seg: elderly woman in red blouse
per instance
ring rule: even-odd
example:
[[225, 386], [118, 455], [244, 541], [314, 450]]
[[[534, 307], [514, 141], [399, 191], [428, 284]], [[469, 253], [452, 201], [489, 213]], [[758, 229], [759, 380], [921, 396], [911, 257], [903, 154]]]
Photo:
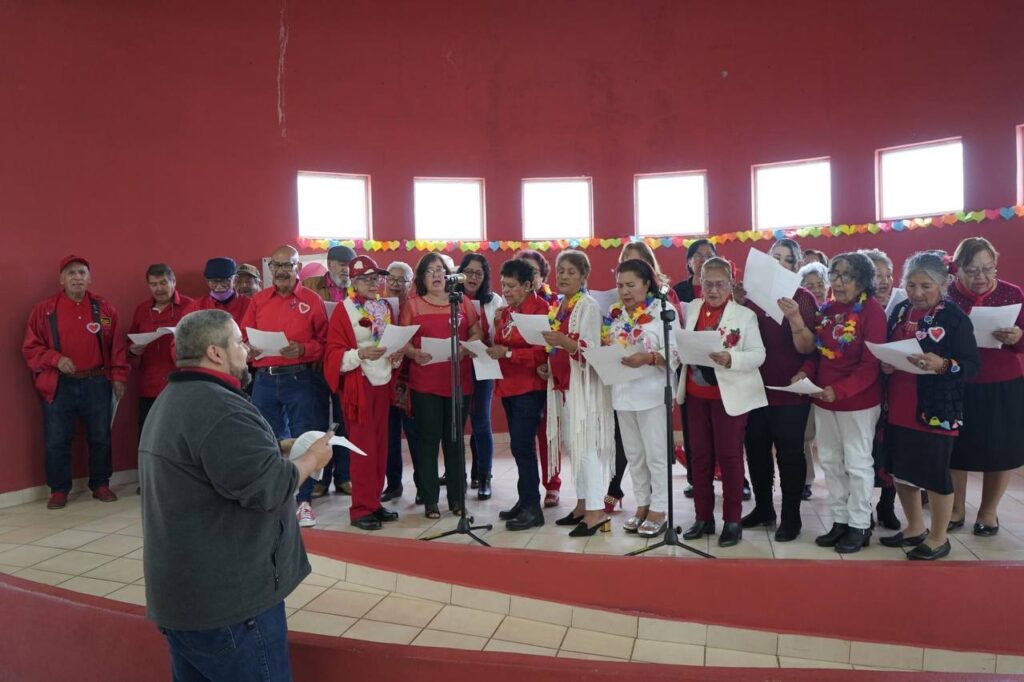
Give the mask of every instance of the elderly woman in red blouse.
[[[955, 491], [950, 530], [961, 528], [965, 522], [966, 479], [969, 471], [983, 472], [982, 496], [973, 530], [974, 535], [985, 537], [995, 535], [999, 530], [998, 507], [1013, 471], [1024, 463], [1024, 364], [1021, 359], [1024, 354], [1024, 306], [1012, 326], [997, 331], [992, 335], [1001, 345], [997, 348], [980, 348], [981, 370], [967, 385], [964, 403], [964, 425], [954, 447], [951, 464]], [[994, 307], [1024, 303], [1024, 295], [1019, 287], [997, 277], [998, 254], [990, 242], [982, 237], [963, 239], [952, 256], [957, 278], [948, 295], [968, 314], [976, 307]]]

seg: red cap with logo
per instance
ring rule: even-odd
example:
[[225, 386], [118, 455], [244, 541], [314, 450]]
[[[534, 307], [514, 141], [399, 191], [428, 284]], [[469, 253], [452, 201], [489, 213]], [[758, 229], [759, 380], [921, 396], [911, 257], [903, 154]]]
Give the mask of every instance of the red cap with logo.
[[366, 255], [361, 255], [351, 260], [348, 264], [350, 277], [355, 277], [372, 274], [384, 275], [386, 276], [388, 272], [379, 268], [374, 260], [370, 257]]
[[92, 269], [88, 260], [83, 257], [72, 254], [66, 256], [60, 261], [59, 272], [62, 272], [69, 265], [76, 262], [84, 264], [88, 268]]

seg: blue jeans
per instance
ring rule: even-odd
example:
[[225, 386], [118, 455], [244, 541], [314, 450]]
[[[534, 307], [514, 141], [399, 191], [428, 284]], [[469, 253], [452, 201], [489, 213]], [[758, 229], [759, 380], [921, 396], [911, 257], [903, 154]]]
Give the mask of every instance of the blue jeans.
[[403, 429], [410, 452], [410, 456], [413, 467], [413, 477], [417, 490], [420, 488], [416, 468], [418, 445], [415, 419], [399, 407], [392, 405], [389, 412], [389, 426], [387, 472], [387, 476], [386, 490], [397, 490], [403, 488], [403, 466], [401, 442], [401, 437]]
[[108, 484], [112, 473], [111, 440], [111, 405], [112, 389], [110, 381], [104, 377], [77, 379], [61, 376], [53, 403], [43, 402], [46, 480], [52, 492], [70, 493], [72, 485], [71, 450], [78, 418], [83, 422], [89, 450], [89, 488], [93, 490]]
[[177, 630], [161, 629], [170, 646], [173, 682], [288, 682], [292, 680], [287, 639], [287, 628], [284, 603], [280, 602], [266, 611], [235, 625], [207, 630]]
[[[329, 392], [329, 388], [322, 379], [324, 394], [317, 390], [317, 400], [324, 404], [318, 406], [318, 418], [324, 425], [325, 430], [329, 426], [332, 420], [340, 424], [336, 435], [343, 436], [348, 436], [338, 394]], [[351, 481], [350, 470], [350, 453], [348, 449], [340, 446], [332, 446], [332, 458], [323, 469], [321, 481], [325, 486], [329, 486], [333, 478], [336, 489], [340, 484]], [[325, 399], [328, 395], [330, 400]]]
[[518, 469], [518, 482], [517, 487], [520, 504], [525, 508], [540, 507], [540, 477], [538, 455], [536, 449], [536, 437], [546, 404], [546, 391], [534, 391], [525, 394], [501, 398], [507, 417], [511, 450]]
[[[315, 411], [314, 392], [315, 381], [311, 370], [308, 368], [296, 373], [280, 375], [271, 375], [264, 371], [257, 371], [254, 382], [252, 401], [271, 427], [278, 440], [296, 437], [307, 431], [316, 429], [323, 430], [327, 425], [318, 424]], [[297, 502], [310, 502], [314, 479], [308, 477], [300, 488], [296, 497]]]
[[471, 480], [479, 480], [491, 477], [494, 445], [491, 422], [492, 399], [494, 388], [494, 380], [474, 381], [474, 390], [469, 415], [471, 426], [470, 448], [472, 453]]

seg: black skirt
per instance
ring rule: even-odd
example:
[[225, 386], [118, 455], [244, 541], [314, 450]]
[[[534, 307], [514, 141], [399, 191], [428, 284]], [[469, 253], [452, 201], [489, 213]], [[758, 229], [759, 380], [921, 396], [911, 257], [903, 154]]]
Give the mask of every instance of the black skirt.
[[964, 424], [956, 441], [951, 462], [951, 468], [964, 471], [993, 472], [1012, 470], [1024, 464], [1024, 377], [1004, 382], [966, 385], [964, 404]]
[[949, 466], [956, 437], [891, 425], [887, 425], [884, 442], [889, 473], [897, 479], [940, 494], [951, 494], [954, 490]]

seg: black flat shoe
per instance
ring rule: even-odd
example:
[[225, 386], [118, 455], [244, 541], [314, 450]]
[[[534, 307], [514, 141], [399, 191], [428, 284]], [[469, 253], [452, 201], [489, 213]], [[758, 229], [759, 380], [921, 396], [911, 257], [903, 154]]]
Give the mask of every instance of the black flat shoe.
[[694, 497], [693, 486], [689, 484], [687, 484], [683, 491], [684, 497], [691, 499]]
[[575, 526], [581, 523], [584, 517], [582, 516], [574, 516], [572, 512], [571, 512], [564, 517], [560, 518], [555, 521], [555, 525], [562, 526]]
[[505, 525], [507, 530], [512, 531], [518, 531], [525, 530], [536, 527], [543, 526], [545, 522], [543, 515], [539, 507], [534, 509], [528, 508], [522, 508], [516, 517], [507, 521]]
[[871, 532], [869, 529], [860, 529], [848, 527], [847, 531], [839, 541], [835, 544], [835, 551], [842, 554], [849, 554], [858, 552], [864, 547], [868, 546], [870, 542]]
[[834, 547], [845, 534], [849, 527], [847, 524], [834, 523], [832, 528], [828, 533], [815, 537], [815, 544], [821, 547]]
[[486, 500], [490, 499], [492, 495], [491, 482], [490, 476], [480, 479], [477, 496], [478, 500]]
[[892, 504], [883, 504], [881, 501], [876, 507], [876, 511], [878, 515], [878, 523], [883, 527], [889, 530], [899, 530], [902, 524], [896, 515]]
[[688, 530], [684, 532], [683, 537], [686, 540], [695, 540], [707, 535], [715, 535], [715, 520], [705, 521], [697, 520]]
[[744, 482], [742, 493], [742, 497], [743, 501], [747, 501], [751, 500], [752, 496], [751, 489], [748, 483]]
[[396, 521], [400, 518], [398, 512], [388, 510], [382, 507], [381, 507], [373, 512], [373, 516], [382, 522], [391, 522]]
[[742, 524], [734, 522], [726, 522], [723, 526], [722, 531], [717, 542], [719, 547], [728, 547], [735, 546], [742, 537]]
[[975, 522], [973, 529], [973, 534], [980, 537], [991, 537], [996, 535], [999, 530], [999, 525], [992, 526], [988, 526], [979, 522]]
[[366, 531], [371, 531], [380, 530], [382, 527], [382, 523], [377, 517], [372, 514], [370, 514], [351, 521], [351, 525]]
[[740, 523], [743, 528], [766, 527], [770, 527], [776, 525], [777, 517], [774, 509], [770, 510], [760, 510], [756, 508], [742, 518]]
[[950, 521], [947, 527], [947, 532], [951, 532], [954, 530], [964, 527], [965, 523], [965, 518], [962, 518], [958, 520], [950, 520]]
[[801, 496], [802, 500], [807, 500], [811, 499], [812, 495], [812, 489], [811, 485], [805, 485], [802, 492]]
[[401, 497], [404, 490], [400, 487], [399, 488], [387, 489], [382, 493], [381, 498], [381, 502], [388, 502]]
[[922, 534], [911, 537], [905, 537], [903, 533], [899, 532], [892, 536], [879, 538], [879, 542], [884, 546], [893, 548], [900, 547], [916, 547], [925, 541], [930, 531], [926, 530]]
[[774, 535], [775, 542], [789, 542], [795, 540], [800, 534], [802, 529], [802, 525], [798, 523], [788, 523], [784, 521], [779, 526]]
[[507, 510], [499, 511], [498, 517], [502, 520], [508, 520], [516, 518], [519, 514], [522, 509], [522, 505], [518, 502], [514, 506]]
[[576, 526], [573, 530], [568, 533], [569, 537], [589, 537], [595, 535], [598, 530], [602, 532], [610, 532], [611, 528], [611, 521], [607, 518], [592, 527], [581, 521]]
[[948, 556], [951, 550], [951, 545], [948, 539], [945, 543], [934, 550], [922, 543], [906, 554], [909, 560], [918, 560], [933, 561]]

